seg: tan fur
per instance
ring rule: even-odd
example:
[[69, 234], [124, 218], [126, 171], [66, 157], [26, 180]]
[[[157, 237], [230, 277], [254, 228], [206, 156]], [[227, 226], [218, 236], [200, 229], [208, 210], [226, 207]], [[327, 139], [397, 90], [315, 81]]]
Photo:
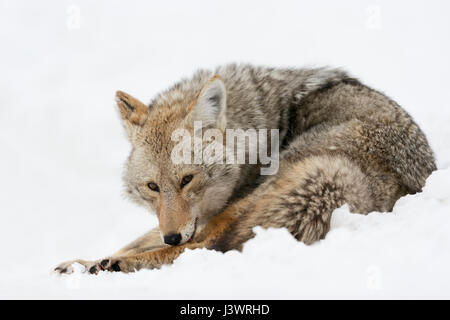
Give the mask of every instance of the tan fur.
[[172, 202], [170, 208], [166, 202], [160, 199], [159, 218], [159, 225], [160, 229], [163, 234], [176, 233], [180, 232], [187, 224], [190, 220], [190, 208], [186, 200], [179, 194], [175, 194]]

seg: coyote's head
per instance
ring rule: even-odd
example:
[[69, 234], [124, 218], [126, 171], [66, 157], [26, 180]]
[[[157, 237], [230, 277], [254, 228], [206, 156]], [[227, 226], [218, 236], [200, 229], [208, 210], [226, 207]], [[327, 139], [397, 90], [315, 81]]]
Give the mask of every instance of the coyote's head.
[[172, 151], [177, 142], [172, 139], [173, 132], [178, 129], [185, 129], [194, 136], [194, 122], [201, 121], [203, 128], [213, 128], [224, 132], [226, 125], [226, 91], [224, 83], [219, 77], [215, 76], [197, 89], [176, 87], [158, 96], [149, 107], [127, 94], [120, 91], [116, 93], [118, 108], [133, 149], [126, 164], [124, 179], [127, 193], [134, 201], [157, 213], [162, 237], [167, 244], [178, 245], [190, 240], [204, 227], [209, 220], [222, 209], [231, 195], [239, 175], [238, 165], [220, 164], [179, 164], [172, 162]]

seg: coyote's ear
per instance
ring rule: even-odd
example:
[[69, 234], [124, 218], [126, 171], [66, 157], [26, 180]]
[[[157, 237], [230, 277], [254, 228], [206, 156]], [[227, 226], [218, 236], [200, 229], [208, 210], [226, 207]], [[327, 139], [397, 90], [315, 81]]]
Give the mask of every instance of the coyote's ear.
[[213, 126], [223, 131], [226, 129], [226, 91], [224, 81], [217, 75], [209, 80], [204, 86], [200, 92], [196, 102], [189, 106], [192, 121], [201, 121], [203, 127]]
[[147, 119], [148, 113], [148, 107], [144, 104], [138, 100], [127, 94], [121, 91], [116, 91], [116, 100], [119, 112], [124, 126], [126, 130], [131, 141], [133, 141], [137, 129], [143, 125]]

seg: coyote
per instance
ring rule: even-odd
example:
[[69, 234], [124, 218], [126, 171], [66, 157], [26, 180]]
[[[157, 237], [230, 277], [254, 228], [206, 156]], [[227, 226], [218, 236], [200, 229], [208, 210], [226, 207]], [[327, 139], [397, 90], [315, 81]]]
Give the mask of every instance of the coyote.
[[[59, 273], [72, 273], [72, 262], [81, 262], [89, 273], [96, 274], [102, 270], [130, 272], [144, 268], [157, 268], [173, 262], [185, 249], [206, 248], [224, 252], [232, 249], [241, 250], [244, 243], [254, 236], [254, 226], [285, 228], [298, 240], [308, 244], [324, 238], [329, 230], [332, 211], [346, 203], [353, 213], [367, 214], [372, 211], [389, 212], [400, 197], [421, 191], [426, 179], [436, 167], [433, 155], [425, 136], [415, 122], [398, 104], [381, 93], [364, 85], [357, 79], [338, 69], [325, 68], [305, 69], [282, 69], [231, 64], [212, 71], [201, 70], [157, 96], [148, 106], [120, 90], [116, 94], [117, 106], [132, 148], [125, 170], [124, 179], [128, 198], [156, 213], [160, 225], [109, 257], [95, 261], [75, 260], [60, 264], [55, 270]], [[279, 169], [274, 175], [260, 175], [261, 163], [174, 163], [170, 157], [176, 144], [172, 135], [175, 130], [181, 128], [193, 134], [195, 121], [202, 123], [202, 128], [213, 128], [223, 133], [228, 129], [279, 129], [279, 143], [268, 148], [279, 148]]]

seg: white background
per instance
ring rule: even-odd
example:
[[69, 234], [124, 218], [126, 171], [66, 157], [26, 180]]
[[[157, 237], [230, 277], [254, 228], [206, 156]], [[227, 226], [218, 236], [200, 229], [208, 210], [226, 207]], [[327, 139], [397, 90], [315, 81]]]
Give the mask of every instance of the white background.
[[[0, 298], [348, 298], [450, 297], [450, 190], [450, 128], [450, 62], [450, 3], [446, 1], [234, 1], [23, 1], [1, 0], [0, 8]], [[123, 90], [148, 103], [156, 93], [199, 68], [210, 68], [227, 62], [244, 62], [274, 66], [341, 66], [368, 84], [392, 97], [408, 110], [425, 131], [436, 154], [439, 170], [429, 179], [424, 193], [403, 199], [391, 214], [374, 213], [366, 217], [351, 215], [343, 208], [335, 214], [331, 231], [325, 240], [308, 247], [295, 241], [283, 230], [262, 231], [246, 247], [243, 254], [232, 252], [224, 254], [203, 250], [186, 253], [171, 267], [129, 275], [117, 274], [55, 276], [49, 273], [59, 262], [77, 257], [92, 259], [106, 256], [155, 225], [156, 218], [122, 198], [121, 170], [130, 148], [118, 118], [113, 99], [115, 90]]]

